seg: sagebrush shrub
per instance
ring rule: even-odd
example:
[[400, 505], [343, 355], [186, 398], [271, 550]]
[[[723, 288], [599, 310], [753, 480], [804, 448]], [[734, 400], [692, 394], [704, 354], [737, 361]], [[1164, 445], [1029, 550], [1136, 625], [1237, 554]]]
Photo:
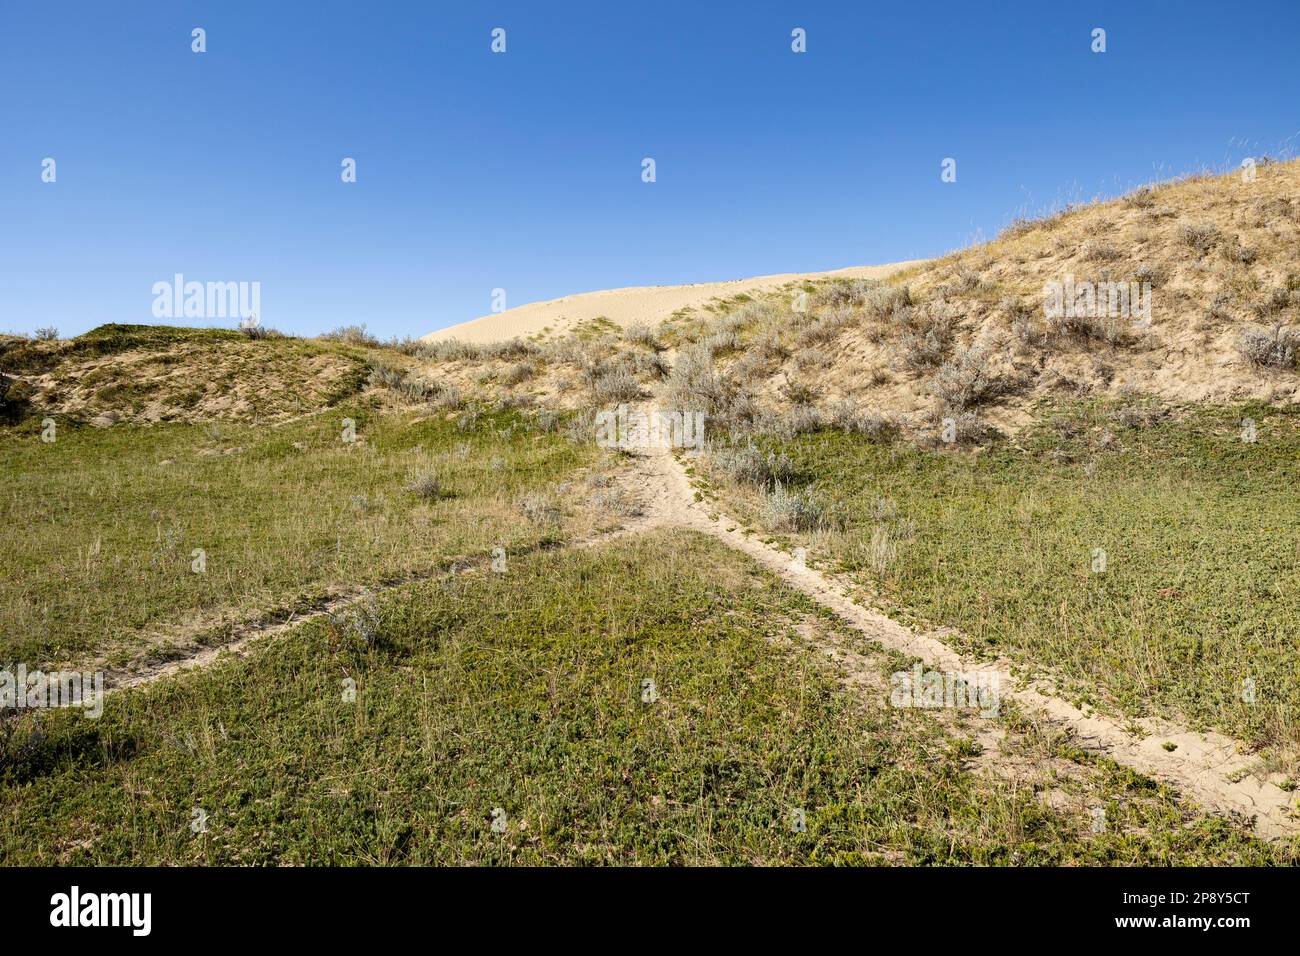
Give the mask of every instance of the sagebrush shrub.
[[415, 474], [407, 482], [405, 490], [417, 497], [428, 500], [435, 500], [442, 496], [442, 487], [440, 479], [435, 471], [424, 471]]
[[544, 526], [557, 524], [562, 516], [561, 510], [556, 502], [549, 496], [539, 493], [529, 493], [519, 499], [519, 508], [526, 519], [535, 524]]
[[1180, 241], [1189, 248], [1202, 255], [1209, 251], [1217, 242], [1219, 238], [1219, 230], [1211, 223], [1185, 223], [1179, 227], [1177, 234]]
[[812, 490], [790, 491], [784, 483], [778, 481], [763, 501], [763, 518], [766, 528], [775, 531], [808, 531], [841, 530], [845, 524], [843, 511], [838, 504], [826, 504], [817, 497]]
[[986, 349], [978, 345], [960, 351], [952, 360], [943, 364], [936, 372], [930, 384], [930, 389], [947, 409], [960, 412], [994, 395], [997, 390], [997, 381], [989, 369], [989, 357]]
[[1252, 308], [1256, 315], [1263, 319], [1272, 317], [1285, 310], [1292, 304], [1293, 294], [1291, 290], [1281, 287], [1276, 287], [1269, 290], [1262, 299], [1254, 303]]
[[934, 367], [942, 362], [950, 347], [950, 337], [939, 330], [933, 329], [928, 331], [906, 330], [900, 336], [898, 346], [899, 353], [905, 366], [913, 370], [923, 370]]
[[727, 403], [727, 390], [713, 365], [712, 351], [704, 347], [697, 345], [681, 351], [666, 380], [664, 394], [667, 407], [692, 411], [703, 411], [711, 416], [723, 411]]
[[539, 367], [535, 360], [526, 360], [512, 364], [500, 375], [500, 383], [508, 387], [520, 384], [535, 376], [539, 372]]
[[1243, 330], [1239, 336], [1237, 346], [1240, 353], [1255, 366], [1265, 368], [1290, 369], [1295, 368], [1296, 362], [1297, 346], [1300, 342], [1300, 337], [1279, 323], [1271, 329], [1258, 326], [1250, 326]]
[[385, 387], [395, 389], [401, 386], [405, 379], [405, 373], [401, 370], [377, 361], [371, 364], [371, 370], [367, 380], [368, 385], [375, 387]]
[[1138, 208], [1149, 208], [1155, 204], [1155, 192], [1150, 186], [1144, 186], [1124, 197], [1124, 204], [1131, 207]]
[[636, 400], [642, 396], [642, 388], [633, 374], [626, 366], [618, 365], [597, 375], [592, 382], [591, 389], [594, 400], [600, 403], [616, 403]]
[[662, 347], [657, 331], [647, 323], [639, 321], [631, 324], [625, 329], [624, 338], [631, 344], [637, 345], [657, 351]]
[[378, 347], [379, 343], [378, 339], [366, 331], [366, 325], [362, 323], [357, 325], [340, 326], [322, 335], [321, 338], [328, 340], [341, 342], [346, 344], [373, 347]]
[[818, 431], [824, 428], [826, 424], [826, 416], [817, 408], [810, 404], [799, 404], [792, 407], [786, 416], [786, 423], [791, 434], [799, 434]]
[[854, 316], [852, 312], [846, 308], [840, 307], [832, 310], [822, 316], [800, 331], [797, 337], [797, 341], [800, 346], [808, 347], [829, 342], [835, 339], [843, 328], [853, 322]]
[[814, 293], [811, 300], [814, 306], [852, 306], [860, 304], [881, 285], [878, 281], [867, 279], [836, 279], [824, 285]]
[[862, 303], [864, 313], [867, 318], [875, 320], [888, 319], [896, 310], [911, 305], [910, 289], [907, 285], [897, 286], [885, 286], [881, 285], [872, 289], [864, 295]]
[[710, 457], [715, 466], [728, 478], [737, 483], [767, 488], [779, 481], [788, 482], [793, 475], [793, 463], [787, 455], [769, 451], [764, 454], [753, 442], [742, 445], [723, 446], [710, 448]]
[[793, 405], [813, 405], [818, 395], [818, 390], [810, 381], [798, 379], [787, 379], [780, 388], [780, 394]]
[[1102, 240], [1093, 240], [1084, 244], [1081, 257], [1084, 261], [1099, 262], [1110, 262], [1121, 258], [1123, 254], [1119, 247], [1109, 242]]
[[914, 370], [923, 370], [941, 364], [951, 348], [956, 328], [956, 311], [944, 299], [934, 299], [915, 307], [901, 307], [893, 313], [893, 320], [903, 327], [896, 347], [904, 365]]

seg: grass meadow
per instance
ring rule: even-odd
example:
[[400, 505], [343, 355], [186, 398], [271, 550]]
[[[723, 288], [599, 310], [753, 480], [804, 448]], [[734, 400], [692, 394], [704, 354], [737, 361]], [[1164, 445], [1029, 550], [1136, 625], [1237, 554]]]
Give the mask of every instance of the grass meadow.
[[[1047, 738], [1011, 711], [989, 721], [886, 707], [888, 674], [909, 662], [859, 647], [878, 670], [882, 699], [850, 692], [826, 659], [798, 637], [809, 629], [835, 640], [835, 625], [736, 553], [690, 531], [662, 531], [589, 549], [539, 552], [514, 561], [503, 575], [480, 571], [397, 587], [377, 600], [375, 630], [365, 634], [328, 620], [305, 624], [244, 658], [112, 696], [99, 721], [66, 710], [8, 724], [0, 773], [0, 859], [11, 864], [804, 864], [1265, 863], [1285, 861], [1285, 850], [1259, 842], [1225, 820], [1193, 814], [1162, 787]], [[991, 729], [1004, 734], [1005, 760], [1034, 774], [1003, 786], [974, 771], [983, 754], [973, 736]], [[1095, 833], [1094, 807], [1105, 809], [1107, 825]]]
[[[32, 667], [97, 657], [126, 658], [178, 631], [216, 631], [256, 614], [305, 606], [322, 595], [429, 572], [451, 561], [487, 558], [495, 546], [514, 552], [562, 539], [563, 510], [556, 504], [554, 521], [531, 520], [519, 506], [523, 495], [555, 496], [554, 488], [595, 458], [595, 450], [539, 430], [516, 412], [450, 413], [381, 412], [358, 401], [275, 428], [231, 423], [138, 425], [122, 423], [106, 429], [59, 421], [54, 443], [41, 442], [39, 418], [0, 432], [0, 565], [0, 666], [24, 661]], [[354, 422], [355, 441], [344, 441], [344, 418]]]
[[[794, 486], [844, 519], [845, 529], [818, 534], [812, 549], [855, 576], [878, 602], [897, 617], [960, 629], [947, 639], [974, 653], [1012, 656], [1032, 671], [1056, 673], [1070, 695], [1116, 713], [1174, 716], [1227, 732], [1279, 753], [1300, 751], [1300, 513], [1294, 492], [1300, 480], [1300, 415], [1260, 406], [1169, 413], [1137, 412], [1099, 402], [1041, 406], [1036, 424], [1019, 437], [974, 454], [922, 449], [829, 431], [762, 441], [763, 448], [789, 456]], [[763, 493], [717, 480], [716, 489], [758, 527], [763, 523]], [[1254, 421], [1254, 441], [1243, 440], [1246, 419]]]

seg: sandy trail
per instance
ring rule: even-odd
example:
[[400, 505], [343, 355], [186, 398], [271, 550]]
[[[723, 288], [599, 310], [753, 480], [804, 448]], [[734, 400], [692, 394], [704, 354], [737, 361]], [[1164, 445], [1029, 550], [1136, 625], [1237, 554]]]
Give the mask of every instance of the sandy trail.
[[[1293, 796], [1271, 782], [1261, 781], [1250, 773], [1253, 763], [1242, 743], [1217, 733], [1200, 733], [1150, 719], [1125, 721], [1144, 732], [1135, 734], [1115, 719], [1084, 711], [1054, 694], [1040, 681], [1028, 681], [1012, 676], [1010, 661], [981, 662], [964, 657], [935, 636], [915, 632], [892, 619], [856, 603], [847, 584], [742, 531], [710, 502], [696, 500], [696, 491], [681, 461], [666, 449], [646, 448], [635, 451], [626, 490], [637, 497], [645, 515], [641, 528], [674, 524], [703, 532], [744, 553], [880, 645], [922, 660], [927, 668], [940, 671], [996, 671], [1002, 698], [1013, 700], [1025, 710], [1071, 731], [1080, 746], [1170, 785], [1212, 811], [1253, 816], [1258, 835], [1272, 838], [1300, 832], [1300, 819], [1292, 810]], [[1175, 750], [1166, 750], [1165, 743], [1176, 744]]]

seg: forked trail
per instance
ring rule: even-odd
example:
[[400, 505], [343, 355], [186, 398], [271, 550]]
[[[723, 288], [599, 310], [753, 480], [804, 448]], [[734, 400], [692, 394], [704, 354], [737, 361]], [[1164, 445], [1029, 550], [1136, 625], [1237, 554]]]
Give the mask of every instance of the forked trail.
[[997, 671], [1001, 698], [1014, 700], [1023, 709], [1069, 730], [1082, 747], [1172, 786], [1207, 808], [1222, 813], [1236, 812], [1255, 817], [1256, 832], [1267, 839], [1300, 832], [1300, 819], [1291, 808], [1295, 798], [1286, 791], [1249, 773], [1253, 762], [1240, 742], [1216, 733], [1200, 733], [1149, 719], [1127, 721], [1143, 731], [1135, 734], [1115, 719], [1084, 711], [1054, 694], [1041, 682], [1014, 678], [1008, 661], [979, 662], [963, 657], [937, 637], [917, 632], [856, 602], [846, 584], [739, 529], [710, 503], [697, 501], [696, 491], [681, 461], [670, 451], [653, 447], [635, 450], [626, 491], [637, 496], [645, 516], [629, 531], [667, 524], [697, 529], [744, 553], [883, 647], [918, 658], [929, 668], [940, 671]]
[[[1240, 742], [1216, 733], [1201, 733], [1149, 719], [1127, 721], [1143, 732], [1134, 734], [1117, 720], [1083, 710], [1055, 695], [1044, 682], [1013, 677], [1009, 661], [981, 662], [965, 658], [936, 636], [915, 631], [855, 601], [848, 585], [742, 530], [718, 511], [715, 503], [697, 500], [697, 492], [680, 460], [668, 449], [635, 449], [619, 482], [624, 493], [639, 504], [641, 514], [617, 531], [598, 534], [573, 544], [577, 547], [593, 546], [658, 527], [686, 527], [709, 535], [747, 555], [879, 645], [919, 659], [929, 668], [945, 672], [996, 671], [1001, 698], [1013, 700], [1024, 710], [1068, 730], [1080, 746], [1172, 786], [1210, 810], [1254, 816], [1256, 833], [1269, 839], [1300, 832], [1300, 819], [1292, 809], [1293, 796], [1273, 783], [1259, 780], [1251, 771], [1253, 762]], [[196, 650], [168, 663], [150, 666], [131, 674], [114, 674], [109, 692], [149, 683], [166, 676], [217, 662], [231, 654], [241, 655], [308, 620], [320, 617], [390, 588], [338, 596], [313, 611], [279, 623], [249, 625], [222, 646]], [[437, 575], [427, 574], [410, 578], [417, 581]]]

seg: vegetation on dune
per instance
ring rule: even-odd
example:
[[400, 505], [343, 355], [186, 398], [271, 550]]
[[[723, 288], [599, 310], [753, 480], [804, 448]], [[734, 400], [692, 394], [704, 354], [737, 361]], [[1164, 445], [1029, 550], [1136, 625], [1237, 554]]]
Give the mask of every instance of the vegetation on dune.
[[[719, 300], [709, 308], [672, 316], [655, 328], [639, 324], [623, 332], [595, 321], [567, 339], [470, 345], [454, 341], [412, 346], [407, 353], [439, 374], [466, 381], [484, 375], [499, 391], [572, 406], [628, 401], [666, 381], [665, 402], [706, 411], [717, 428], [739, 427], [791, 434], [831, 427], [854, 432], [862, 416], [889, 416], [893, 429], [924, 444], [939, 442], [947, 419], [957, 423], [956, 445], [981, 445], [1007, 431], [1008, 412], [1044, 398], [1115, 397], [1130, 388], [1175, 401], [1300, 401], [1296, 343], [1300, 334], [1300, 162], [1262, 164], [1254, 181], [1236, 175], [1196, 176], [1148, 187], [1120, 199], [1079, 204], [1036, 220], [1020, 220], [995, 240], [894, 274], [887, 281], [836, 279], [790, 284], [775, 294]], [[532, 362], [527, 378], [503, 378], [504, 363], [526, 356]], [[1069, 290], [1071, 309], [1048, 307], [1053, 283]], [[635, 356], [653, 356], [655, 361], [638, 365]]]
[[105, 426], [116, 422], [211, 421], [270, 423], [314, 412], [354, 397], [366, 386], [369, 353], [346, 345], [274, 335], [256, 339], [239, 330], [105, 324], [73, 339], [49, 341], [0, 336], [0, 375], [22, 385], [23, 409], [9, 416], [11, 422], [30, 414]]
[[[625, 331], [604, 317], [588, 321], [563, 338], [488, 343], [380, 341], [361, 325], [344, 326], [313, 341], [278, 337], [253, 342], [237, 331], [111, 325], [65, 341], [0, 340], [0, 371], [10, 377], [50, 374], [53, 382], [19, 384], [9, 407], [87, 415], [107, 410], [120, 417], [266, 419], [344, 400], [368, 384], [388, 386], [403, 403], [428, 402], [434, 395], [472, 393], [482, 400], [579, 408], [639, 400], [665, 382], [671, 403], [708, 412], [715, 425], [793, 434], [828, 427], [864, 431], [863, 416], [889, 416], [890, 428], [925, 443], [937, 442], [948, 418], [957, 423], [958, 444], [981, 444], [1005, 431], [1004, 410], [1043, 398], [1112, 397], [1129, 387], [1174, 400], [1300, 400], [1296, 342], [1300, 333], [1300, 162], [1263, 164], [1249, 183], [1236, 176], [1196, 176], [1144, 188], [1119, 199], [1072, 206], [1039, 220], [1018, 220], [995, 240], [897, 273], [886, 282], [837, 279], [790, 286], [771, 296], [722, 299], [702, 313], [674, 315], [655, 329], [641, 323]], [[1047, 310], [1045, 288], [1064, 281], [1149, 290], [1115, 314], [1103, 290], [1099, 312]], [[96, 358], [138, 354], [171, 367], [166, 375], [93, 367]], [[244, 372], [270, 372], [289, 388], [250, 389]], [[212, 402], [212, 395], [231, 393], [235, 402]], [[370, 376], [375, 366], [388, 367], [392, 375]]]

